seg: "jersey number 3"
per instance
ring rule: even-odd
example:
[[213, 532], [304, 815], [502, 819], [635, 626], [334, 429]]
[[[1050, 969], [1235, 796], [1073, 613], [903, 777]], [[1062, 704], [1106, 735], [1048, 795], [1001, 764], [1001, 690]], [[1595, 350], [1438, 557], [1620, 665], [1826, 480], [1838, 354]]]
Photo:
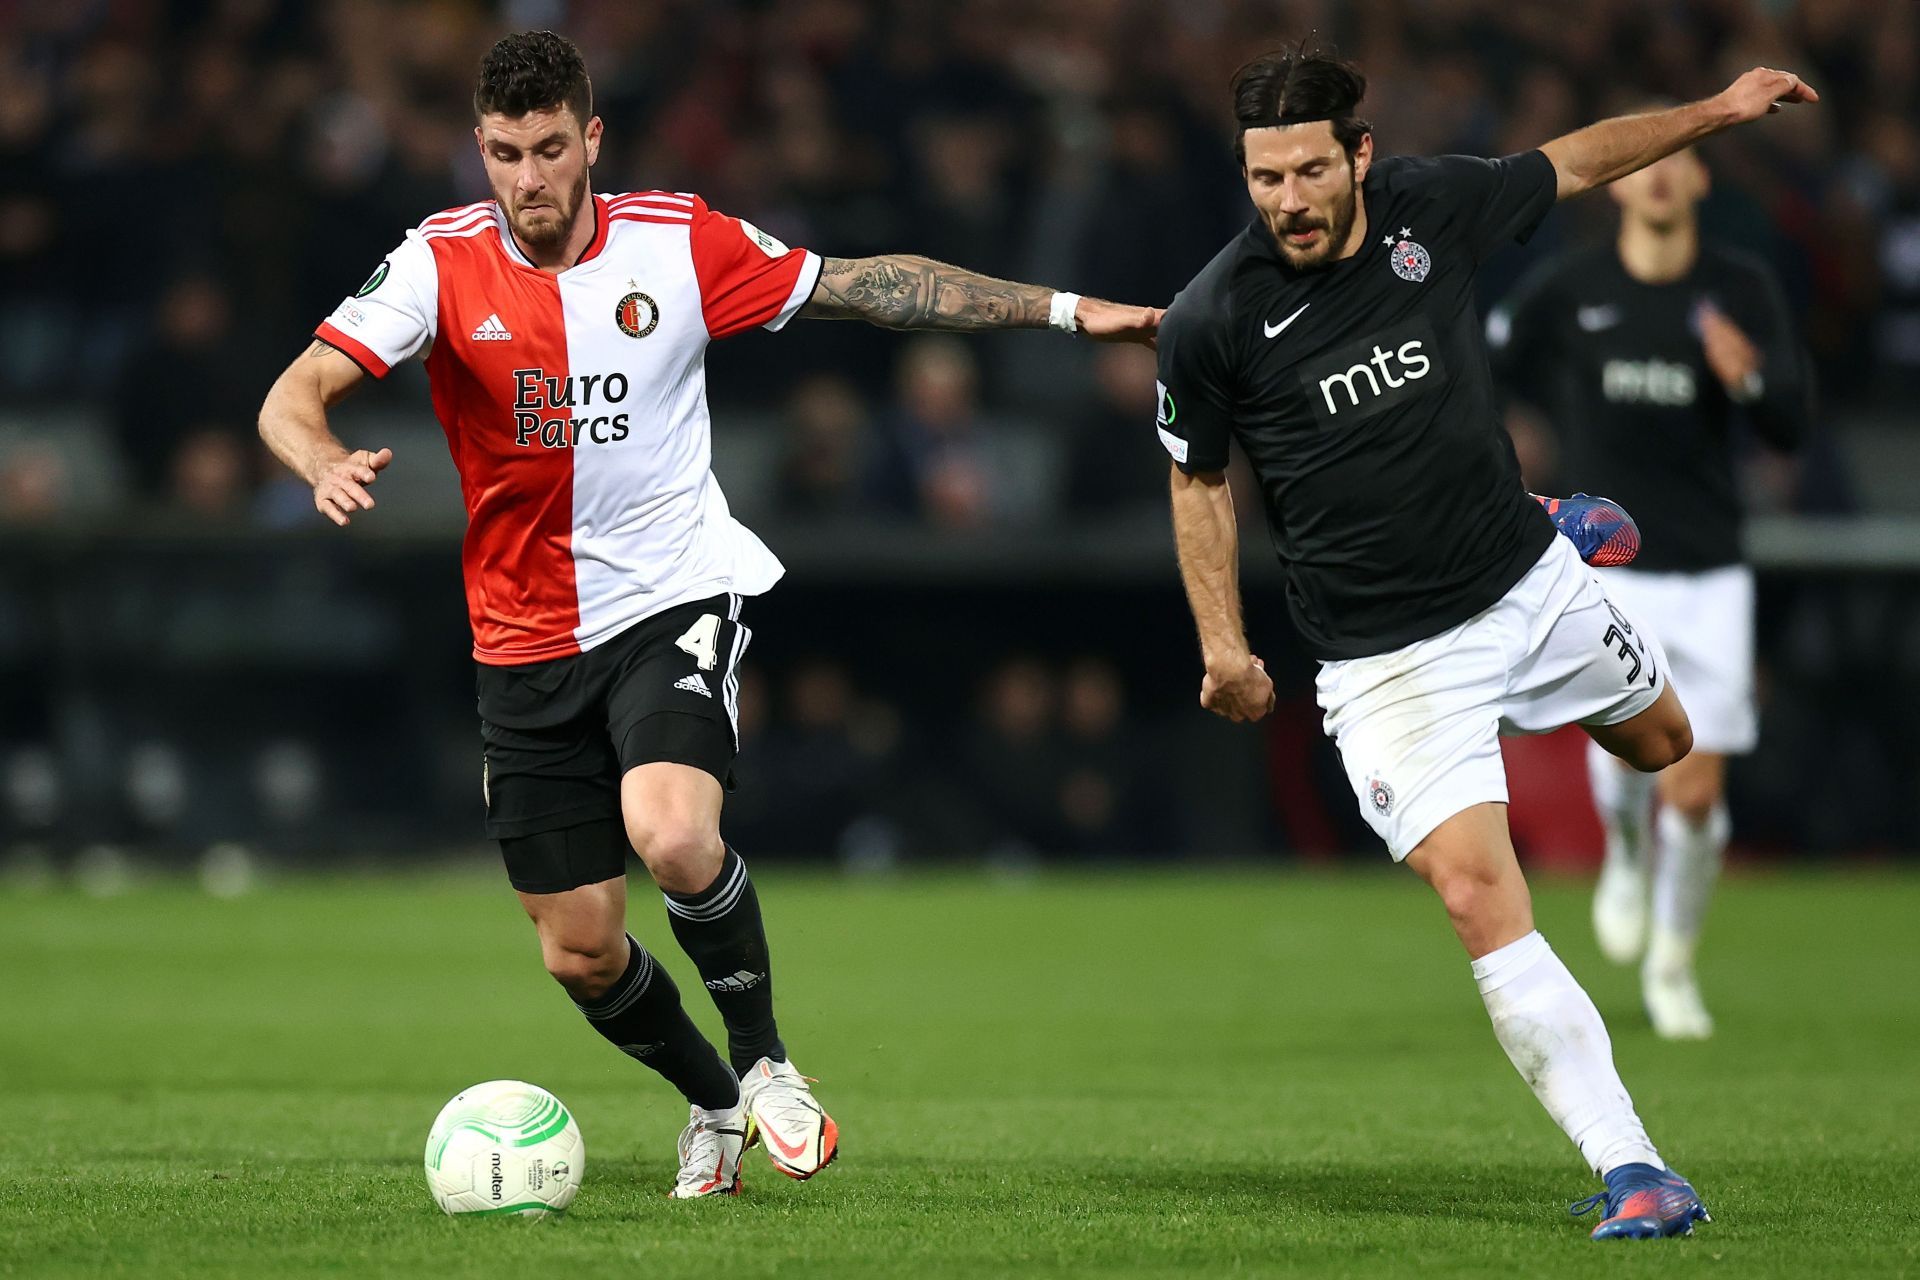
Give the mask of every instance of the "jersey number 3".
[[702, 616], [676, 641], [676, 647], [694, 657], [700, 670], [711, 671], [717, 667], [717, 636], [721, 620], [717, 615], [709, 613]]

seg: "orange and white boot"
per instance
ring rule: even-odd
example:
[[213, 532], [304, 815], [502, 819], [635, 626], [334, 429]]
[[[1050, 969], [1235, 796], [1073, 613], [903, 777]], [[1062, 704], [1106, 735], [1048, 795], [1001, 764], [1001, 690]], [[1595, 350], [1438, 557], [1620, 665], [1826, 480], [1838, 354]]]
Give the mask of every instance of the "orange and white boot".
[[743, 1104], [750, 1118], [748, 1146], [761, 1141], [775, 1169], [796, 1180], [807, 1180], [833, 1161], [837, 1154], [838, 1127], [813, 1096], [804, 1077], [789, 1062], [762, 1057], [742, 1078]]

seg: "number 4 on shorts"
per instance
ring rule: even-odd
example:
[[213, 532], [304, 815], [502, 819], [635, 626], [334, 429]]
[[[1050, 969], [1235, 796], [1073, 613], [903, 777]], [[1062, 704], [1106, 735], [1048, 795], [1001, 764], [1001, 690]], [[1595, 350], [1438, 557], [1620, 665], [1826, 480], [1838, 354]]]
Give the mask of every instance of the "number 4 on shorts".
[[676, 647], [695, 657], [700, 671], [713, 671], [717, 665], [717, 634], [721, 619], [717, 615], [709, 613], [702, 616], [676, 641]]

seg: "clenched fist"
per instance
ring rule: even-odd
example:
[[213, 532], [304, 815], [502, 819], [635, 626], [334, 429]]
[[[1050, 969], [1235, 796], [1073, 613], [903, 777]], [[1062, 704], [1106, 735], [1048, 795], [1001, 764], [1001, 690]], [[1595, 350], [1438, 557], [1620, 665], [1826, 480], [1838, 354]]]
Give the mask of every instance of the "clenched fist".
[[1758, 348], [1734, 322], [1710, 302], [1702, 302], [1694, 310], [1694, 320], [1708, 365], [1717, 378], [1736, 399], [1740, 398], [1748, 379], [1761, 371], [1761, 356]]
[[1204, 676], [1200, 700], [1202, 707], [1232, 721], [1247, 722], [1257, 721], [1269, 713], [1275, 704], [1273, 685], [1261, 659], [1250, 655], [1235, 663], [1224, 665], [1218, 670], [1210, 668]]

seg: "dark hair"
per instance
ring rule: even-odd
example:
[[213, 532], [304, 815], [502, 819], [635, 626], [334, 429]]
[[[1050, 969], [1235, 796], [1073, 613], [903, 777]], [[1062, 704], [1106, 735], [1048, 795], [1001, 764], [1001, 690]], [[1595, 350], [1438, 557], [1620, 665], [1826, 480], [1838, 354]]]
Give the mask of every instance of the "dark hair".
[[481, 61], [474, 94], [476, 116], [498, 113], [517, 118], [533, 111], [567, 106], [583, 128], [592, 115], [592, 92], [584, 61], [577, 47], [569, 39], [550, 31], [541, 30], [507, 35], [494, 44]]
[[1325, 50], [1309, 50], [1304, 41], [1292, 48], [1265, 54], [1243, 65], [1233, 76], [1232, 89], [1236, 122], [1235, 156], [1241, 167], [1245, 165], [1245, 134], [1248, 129], [1265, 126], [1282, 116], [1327, 117], [1335, 136], [1351, 158], [1361, 139], [1371, 131], [1370, 123], [1352, 114], [1365, 94], [1367, 79], [1357, 66]]

